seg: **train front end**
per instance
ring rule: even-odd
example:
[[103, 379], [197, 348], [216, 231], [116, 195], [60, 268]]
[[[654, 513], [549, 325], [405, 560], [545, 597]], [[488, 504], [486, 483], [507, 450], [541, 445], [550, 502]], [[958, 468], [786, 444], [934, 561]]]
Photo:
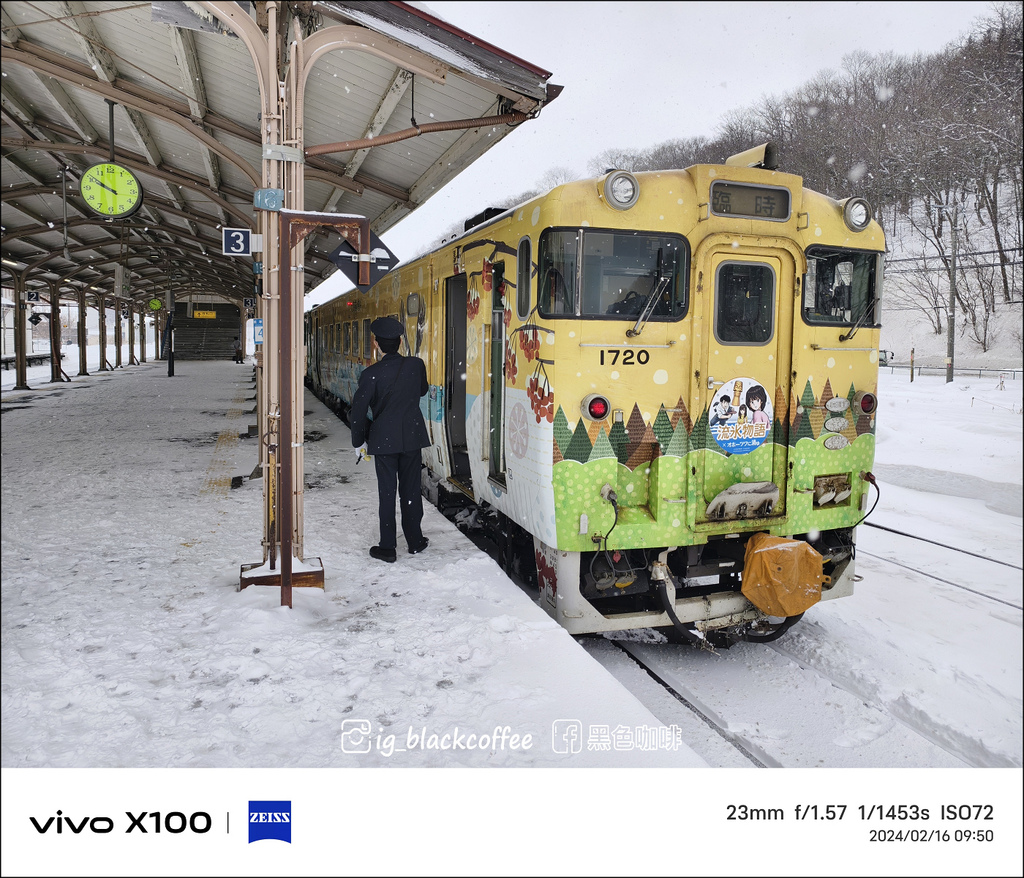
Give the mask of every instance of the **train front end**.
[[883, 233], [860, 198], [839, 202], [803, 188], [801, 178], [771, 170], [763, 155], [755, 168], [737, 162], [634, 175], [616, 171], [596, 181], [565, 185], [541, 207], [537, 249], [535, 326], [545, 336], [538, 374], [550, 408], [554, 524], [544, 533], [533, 531], [542, 606], [572, 633], [588, 633], [645, 628], [666, 629], [717, 644], [775, 638], [819, 601], [853, 594], [855, 527], [869, 509], [874, 452]]

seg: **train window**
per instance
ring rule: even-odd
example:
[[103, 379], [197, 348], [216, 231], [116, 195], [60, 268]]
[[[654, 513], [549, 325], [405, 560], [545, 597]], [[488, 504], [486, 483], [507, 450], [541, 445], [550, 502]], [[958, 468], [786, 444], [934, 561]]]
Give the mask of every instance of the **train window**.
[[351, 341], [350, 326], [347, 322], [342, 325], [342, 339], [343, 349], [342, 351], [344, 355], [349, 355], [351, 351]]
[[716, 278], [715, 336], [721, 343], [748, 344], [762, 344], [770, 340], [773, 334], [773, 327], [775, 292], [775, 276], [771, 268], [764, 264], [741, 262], [725, 262], [718, 267]]
[[575, 316], [576, 310], [575, 302], [577, 283], [580, 232], [576, 230], [548, 230], [541, 236], [538, 253], [538, 311], [542, 317], [565, 316]]
[[804, 277], [803, 314], [806, 322], [814, 324], [847, 325], [864, 322], [865, 318], [873, 317], [876, 295], [878, 254], [813, 246], [807, 252], [807, 272]]
[[365, 357], [371, 356], [372, 346], [371, 319], [367, 318], [362, 321], [362, 349]]
[[339, 323], [334, 325], [334, 342], [333, 349], [335, 353], [340, 353], [341, 349], [341, 324]]
[[359, 359], [361, 356], [360, 344], [359, 325], [358, 321], [353, 321], [351, 325], [352, 327], [352, 355], [355, 359]]
[[677, 320], [686, 313], [687, 242], [683, 237], [589, 230], [583, 232], [583, 266], [581, 276], [581, 315], [585, 317], [601, 317], [613, 319], [633, 319], [646, 312], [651, 320]]
[[516, 303], [517, 315], [521, 320], [526, 319], [531, 309], [530, 302], [531, 275], [532, 271], [531, 252], [531, 243], [529, 238], [524, 238], [519, 245], [517, 253], [517, 298]]

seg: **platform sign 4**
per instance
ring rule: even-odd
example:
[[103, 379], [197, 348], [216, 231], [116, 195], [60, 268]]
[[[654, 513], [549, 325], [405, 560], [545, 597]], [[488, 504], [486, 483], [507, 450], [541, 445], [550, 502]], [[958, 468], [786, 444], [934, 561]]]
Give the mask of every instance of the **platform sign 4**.
[[255, 345], [261, 345], [264, 343], [263, 332], [263, 318], [253, 318], [246, 321], [249, 326], [249, 333]]

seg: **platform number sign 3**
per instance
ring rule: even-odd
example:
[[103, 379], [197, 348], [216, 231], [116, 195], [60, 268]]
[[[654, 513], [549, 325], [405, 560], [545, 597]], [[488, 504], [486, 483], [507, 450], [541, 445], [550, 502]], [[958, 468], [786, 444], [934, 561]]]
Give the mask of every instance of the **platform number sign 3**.
[[239, 228], [222, 228], [222, 251], [224, 255], [241, 256], [251, 255], [251, 230]]

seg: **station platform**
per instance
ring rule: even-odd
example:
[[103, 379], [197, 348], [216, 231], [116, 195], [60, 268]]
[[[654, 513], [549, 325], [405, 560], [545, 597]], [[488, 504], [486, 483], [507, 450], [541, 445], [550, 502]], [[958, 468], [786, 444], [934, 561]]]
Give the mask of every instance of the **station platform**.
[[50, 383], [30, 370], [28, 390], [2, 392], [3, 768], [538, 767], [704, 767], [706, 763], [597, 663], [437, 509], [425, 504], [424, 532], [431, 542], [425, 553], [410, 557], [401, 538], [397, 563], [375, 562], [366, 551], [377, 541], [376, 484], [373, 466], [357, 463], [348, 428], [307, 391], [305, 398], [304, 558], [321, 560], [326, 587], [294, 589], [293, 609], [282, 608], [278, 586], [238, 587], [242, 565], [262, 562], [262, 479], [253, 478], [259, 439], [247, 436], [257, 417], [252, 363], [178, 361], [173, 378], [162, 361]]

